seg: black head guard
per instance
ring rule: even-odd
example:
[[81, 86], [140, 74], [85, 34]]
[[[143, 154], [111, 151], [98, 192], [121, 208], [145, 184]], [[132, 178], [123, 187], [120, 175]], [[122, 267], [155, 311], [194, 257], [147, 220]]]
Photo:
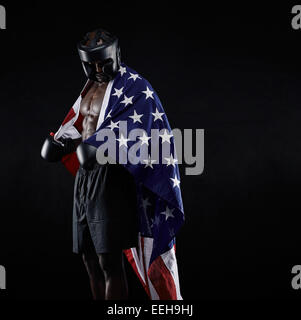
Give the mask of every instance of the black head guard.
[[[88, 78], [95, 81], [102, 82], [104, 81], [107, 82], [114, 78], [119, 70], [120, 64], [120, 50], [118, 42], [118, 38], [110, 33], [102, 29], [97, 29], [97, 30], [87, 33], [82, 41], [79, 42], [77, 46], [80, 58], [85, 72]], [[102, 70], [100, 73], [96, 71], [95, 63], [98, 63]]]

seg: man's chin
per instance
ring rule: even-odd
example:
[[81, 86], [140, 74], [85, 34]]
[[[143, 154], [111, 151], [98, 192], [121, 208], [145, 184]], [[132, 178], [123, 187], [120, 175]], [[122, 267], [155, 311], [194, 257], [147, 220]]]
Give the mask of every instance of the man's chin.
[[96, 74], [95, 73], [95, 77], [97, 81], [97, 82], [101, 83], [105, 82], [109, 82], [109, 79], [107, 75], [100, 73]]

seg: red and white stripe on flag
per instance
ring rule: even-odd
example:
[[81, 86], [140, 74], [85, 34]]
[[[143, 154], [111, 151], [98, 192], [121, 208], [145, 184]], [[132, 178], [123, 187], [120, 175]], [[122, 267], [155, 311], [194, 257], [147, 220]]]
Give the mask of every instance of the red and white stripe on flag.
[[128, 260], [139, 279], [146, 292], [151, 300], [182, 300], [180, 289], [176, 256], [175, 251], [175, 245], [168, 251], [158, 257], [149, 266], [150, 257], [152, 252], [153, 240], [152, 238], [142, 237], [139, 233], [139, 245], [138, 252], [136, 248], [134, 248], [123, 250]]

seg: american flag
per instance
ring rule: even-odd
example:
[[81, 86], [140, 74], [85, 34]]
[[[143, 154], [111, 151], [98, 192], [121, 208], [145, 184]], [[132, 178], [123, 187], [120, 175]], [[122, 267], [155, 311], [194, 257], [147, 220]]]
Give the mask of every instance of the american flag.
[[[134, 176], [137, 187], [139, 226], [139, 247], [123, 250], [126, 256], [151, 300], [182, 300], [175, 249], [176, 234], [184, 223], [184, 213], [180, 187], [180, 178], [175, 147], [175, 143], [170, 126], [162, 105], [155, 91], [147, 80], [125, 64], [121, 64], [118, 74], [107, 86], [95, 134], [83, 142], [98, 147], [105, 143], [98, 138], [98, 134], [102, 128], [113, 130], [116, 136], [116, 148], [120, 151], [116, 153], [116, 161], [120, 163], [120, 154], [126, 154], [133, 144], [140, 143], [141, 147], [147, 148], [148, 156], [137, 164], [129, 162], [122, 164]], [[79, 111], [81, 101], [93, 82], [89, 80], [58, 130], [55, 135], [56, 139], [70, 137], [74, 139], [81, 137], [82, 125], [83, 118]], [[76, 174], [79, 165], [75, 152], [64, 157], [62, 161], [71, 173]], [[138, 129], [144, 129], [143, 134], [131, 140], [121, 128], [121, 122], [127, 123], [127, 130]], [[158, 151], [158, 157], [153, 157], [152, 147]], [[159, 135], [154, 134], [152, 129], [158, 129]], [[168, 145], [169, 154], [163, 151]]]

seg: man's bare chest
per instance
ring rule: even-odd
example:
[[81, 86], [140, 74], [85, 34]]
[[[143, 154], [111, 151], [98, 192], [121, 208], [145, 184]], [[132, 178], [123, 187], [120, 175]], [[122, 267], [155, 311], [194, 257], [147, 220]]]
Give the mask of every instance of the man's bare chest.
[[86, 116], [94, 116], [98, 117], [100, 113], [101, 108], [105, 93], [107, 85], [107, 83], [103, 83], [99, 85], [98, 83], [94, 83], [88, 91], [84, 97], [81, 102], [80, 109], [81, 114], [85, 117]]

